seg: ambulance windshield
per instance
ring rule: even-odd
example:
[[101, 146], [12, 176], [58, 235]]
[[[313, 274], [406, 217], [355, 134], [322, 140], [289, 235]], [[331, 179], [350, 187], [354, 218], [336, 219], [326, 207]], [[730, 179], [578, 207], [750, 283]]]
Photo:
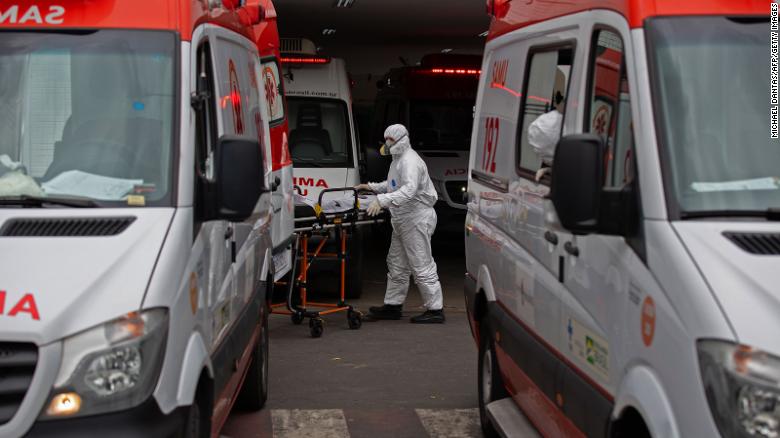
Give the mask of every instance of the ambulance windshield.
[[345, 102], [335, 99], [288, 97], [289, 117], [289, 146], [295, 167], [353, 167], [352, 146], [347, 106]]
[[467, 151], [470, 145], [474, 100], [452, 101], [454, 100], [426, 101], [417, 100], [410, 103], [410, 138], [414, 149], [423, 151], [442, 150], [452, 150]]
[[668, 194], [673, 197], [670, 204], [677, 204], [682, 217], [746, 215], [763, 215], [770, 209], [780, 207], [780, 140], [771, 138], [770, 115], [770, 32], [768, 19], [712, 17], [653, 18], [648, 24], [654, 68], [653, 74], [657, 123]]
[[81, 198], [97, 201], [94, 205], [111, 206], [169, 205], [171, 199], [175, 88], [175, 35], [168, 32], [99, 30], [64, 32], [1, 32], [0, 37], [0, 200], [18, 197]]

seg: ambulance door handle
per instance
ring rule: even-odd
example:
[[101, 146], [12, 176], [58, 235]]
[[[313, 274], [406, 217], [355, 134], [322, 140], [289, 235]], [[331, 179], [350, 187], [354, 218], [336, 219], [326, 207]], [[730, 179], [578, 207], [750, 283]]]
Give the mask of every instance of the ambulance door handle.
[[570, 241], [569, 241], [564, 244], [564, 250], [569, 254], [574, 257], [578, 257], [579, 255], [579, 250], [577, 246], [575, 245]]
[[554, 233], [550, 231], [546, 231], [544, 234], [544, 238], [551, 244], [555, 246], [557, 246], [558, 242], [558, 236]]

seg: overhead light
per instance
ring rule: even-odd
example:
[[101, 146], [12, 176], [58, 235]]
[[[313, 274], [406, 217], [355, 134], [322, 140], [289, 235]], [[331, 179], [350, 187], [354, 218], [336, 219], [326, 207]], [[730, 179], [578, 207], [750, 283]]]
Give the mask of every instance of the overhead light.
[[489, 31], [488, 32], [487, 30], [483, 32], [478, 35], [478, 37], [486, 37], [488, 35]]
[[328, 36], [333, 35], [337, 32], [336, 31], [335, 29], [327, 28], [322, 30], [322, 35]]
[[446, 48], [441, 50], [441, 53], [446, 53], [444, 54], [450, 53], [455, 49], [450, 48]]
[[355, 0], [336, 0], [334, 3], [333, 7], [340, 8], [351, 8], [353, 5]]

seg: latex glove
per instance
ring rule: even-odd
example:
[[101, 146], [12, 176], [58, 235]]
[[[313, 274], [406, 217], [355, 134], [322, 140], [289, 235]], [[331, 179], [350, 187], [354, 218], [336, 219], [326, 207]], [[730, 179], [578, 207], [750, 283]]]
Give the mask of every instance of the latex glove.
[[380, 205], [377, 200], [373, 200], [367, 209], [367, 212], [368, 216], [372, 217], [376, 216], [381, 213], [382, 209]]
[[551, 167], [545, 167], [538, 170], [535, 175], [535, 180], [538, 184], [541, 180], [545, 174], [551, 173], [552, 169]]
[[370, 185], [366, 184], [359, 184], [355, 186], [354, 185], [354, 189], [358, 191], [372, 191]]

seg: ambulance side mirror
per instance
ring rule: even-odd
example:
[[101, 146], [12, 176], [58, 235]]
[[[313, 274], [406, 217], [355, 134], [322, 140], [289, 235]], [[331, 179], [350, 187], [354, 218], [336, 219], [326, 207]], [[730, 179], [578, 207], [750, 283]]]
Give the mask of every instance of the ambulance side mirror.
[[218, 140], [216, 158], [216, 168], [217, 172], [216, 183], [217, 207], [217, 218], [237, 222], [246, 220], [253, 212], [260, 196], [269, 190], [264, 186], [263, 160], [260, 143], [256, 140], [250, 140], [242, 137], [232, 136], [223, 136]]
[[590, 234], [598, 231], [598, 224], [601, 194], [604, 178], [604, 157], [605, 145], [600, 136], [592, 134], [578, 134], [564, 137], [559, 142], [556, 148], [553, 164], [550, 197], [562, 226], [574, 234]]
[[632, 181], [618, 188], [604, 188], [607, 148], [601, 136], [594, 134], [578, 134], [564, 137], [557, 145], [553, 164], [550, 197], [554, 206], [560, 225], [574, 234], [583, 235], [595, 233], [606, 235], [633, 236], [638, 232], [639, 218], [639, 199], [636, 184]]

